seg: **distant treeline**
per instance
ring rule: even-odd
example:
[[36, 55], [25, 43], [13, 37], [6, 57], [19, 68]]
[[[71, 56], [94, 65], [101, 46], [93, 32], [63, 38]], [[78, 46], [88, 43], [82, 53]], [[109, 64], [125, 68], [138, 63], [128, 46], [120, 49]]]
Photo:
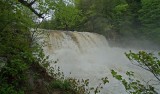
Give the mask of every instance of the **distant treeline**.
[[50, 20], [44, 20], [41, 24], [41, 28], [50, 29], [71, 30], [94, 32], [105, 35], [107, 39], [112, 40], [120, 41], [131, 40], [139, 39], [140, 40], [147, 40], [151, 41], [155, 44], [159, 44], [160, 45], [160, 15], [159, 17], [160, 11], [160, 0], [70, 0], [70, 2], [66, 2], [65, 0], [61, 0], [58, 2], [56, 2], [56, 7]]

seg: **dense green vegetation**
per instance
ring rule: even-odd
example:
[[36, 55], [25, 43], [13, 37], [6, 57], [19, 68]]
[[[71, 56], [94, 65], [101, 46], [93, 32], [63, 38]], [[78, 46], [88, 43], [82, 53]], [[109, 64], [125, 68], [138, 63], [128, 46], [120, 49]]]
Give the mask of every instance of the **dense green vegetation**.
[[[154, 43], [159, 44], [160, 38], [160, 23], [158, 19], [160, 19], [159, 13], [160, 13], [160, 0], [73, 0], [68, 0], [68, 2], [64, 0], [44, 0], [45, 2], [38, 0], [0, 0], [0, 94], [29, 94], [33, 93], [44, 94], [52, 93], [58, 90], [60, 92], [64, 94], [77, 94], [90, 93], [91, 89], [95, 94], [100, 92], [101, 84], [95, 88], [96, 89], [88, 87], [89, 82], [88, 79], [80, 81], [72, 78], [66, 79], [64, 77], [60, 70], [48, 66], [52, 62], [47, 61], [48, 57], [43, 54], [43, 50], [41, 49], [41, 45], [37, 44], [33, 36], [33, 33], [29, 30], [34, 29], [36, 33], [37, 26], [41, 25], [41, 28], [50, 29], [74, 30], [83, 31], [94, 32], [99, 33], [105, 35], [109, 39], [120, 41], [124, 41], [123, 38], [133, 38], [146, 39], [153, 40]], [[137, 55], [131, 52], [127, 55], [130, 60], [134, 60], [138, 61], [140, 67], [150, 71], [159, 81], [160, 67], [160, 61], [150, 53], [140, 52]], [[153, 87], [146, 88], [141, 84], [137, 81], [131, 83], [127, 83], [124, 79], [113, 70], [112, 69], [112, 73], [114, 77], [122, 82], [127, 90], [135, 89], [135, 92], [144, 92], [143, 89], [147, 92], [156, 93]], [[105, 78], [102, 78], [102, 83], [105, 84], [109, 82], [106, 76]], [[41, 24], [36, 23], [38, 18], [44, 19]], [[51, 19], [45, 19], [48, 15], [52, 16]], [[127, 75], [132, 76], [132, 73], [127, 72]], [[49, 70], [50, 76], [48, 75], [47, 70]], [[141, 87], [134, 87], [138, 85]], [[131, 93], [133, 91], [128, 91]]]
[[[65, 1], [61, 0], [55, 4], [57, 4], [55, 11], [52, 15], [51, 19], [44, 22], [41, 27], [44, 28], [50, 29], [71, 30], [84, 31], [91, 32], [95, 32], [106, 36], [106, 38], [117, 42], [129, 43], [133, 44], [130, 42], [133, 41], [137, 39], [142, 40], [146, 40], [151, 41], [156, 44], [159, 45], [160, 37], [159, 18], [160, 20], [159, 12], [160, 14], [160, 1], [158, 0], [97, 0], [67, 0], [73, 3], [65, 3], [67, 4], [61, 3]], [[130, 40], [129, 42], [127, 41]]]
[[[38, 17], [43, 18], [44, 18], [42, 14], [40, 13], [46, 13], [46, 8], [43, 9], [43, 4], [49, 3], [48, 4], [48, 5], [53, 3], [45, 2], [32, 1], [20, 0], [1, 0], [0, 3], [0, 94], [49, 94], [59, 92], [65, 94], [78, 94], [86, 92], [84, 87], [79, 83], [76, 79], [65, 79], [59, 69], [55, 69], [54, 67], [49, 67], [49, 63], [55, 63], [53, 62], [48, 61], [48, 55], [47, 57], [43, 54], [43, 50], [41, 48], [42, 45], [39, 45], [36, 41], [36, 36], [34, 36], [37, 26], [36, 20]], [[32, 5], [35, 3], [38, 3], [42, 5], [36, 7], [40, 11], [38, 11], [34, 9]], [[47, 69], [50, 74], [50, 76], [47, 72]], [[85, 86], [85, 82], [84, 84], [83, 85]]]
[[17, 2], [9, 0], [10, 1], [2, 0], [0, 2], [0, 27], [0, 63], [2, 68], [0, 70], [0, 93], [3, 94], [20, 94], [24, 93], [25, 81], [27, 79], [26, 74], [30, 64], [32, 64], [33, 61], [34, 63], [35, 58], [32, 54], [33, 51], [35, 50], [34, 47], [30, 48], [31, 44], [29, 28], [33, 25], [33, 22], [31, 18], [22, 12], [31, 13], [30, 11], [26, 10], [26, 8], [22, 6], [19, 7], [23, 9], [19, 9], [18, 4], [15, 6]]

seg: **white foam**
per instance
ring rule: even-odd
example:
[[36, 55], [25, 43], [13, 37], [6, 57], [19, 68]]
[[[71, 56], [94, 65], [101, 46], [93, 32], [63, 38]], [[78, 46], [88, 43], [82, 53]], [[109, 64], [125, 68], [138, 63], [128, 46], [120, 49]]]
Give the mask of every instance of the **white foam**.
[[98, 85], [99, 79], [102, 77], [106, 77], [106, 75], [109, 79], [110, 83], [105, 86], [101, 93], [104, 94], [126, 94], [126, 92], [123, 86], [121, 83], [113, 78], [110, 72], [111, 69], [113, 69], [121, 74], [125, 76], [125, 72], [128, 71], [133, 71], [135, 72], [135, 76], [137, 79], [144, 80], [142, 79], [148, 80], [154, 78], [152, 74], [149, 72], [136, 66], [131, 64], [124, 54], [124, 52], [128, 52], [129, 51], [124, 49], [118, 48], [110, 48], [108, 45], [107, 41], [104, 36], [98, 34], [85, 32], [74, 32], [68, 31], [70, 32], [58, 31], [46, 31], [50, 36], [43, 39], [46, 40], [48, 45], [44, 47], [44, 50], [46, 55], [50, 55], [50, 59], [56, 61], [58, 58], [58, 64], [63, 72], [64, 72], [65, 76], [69, 77], [80, 78], [88, 79], [89, 77], [91, 85], [95, 86]]

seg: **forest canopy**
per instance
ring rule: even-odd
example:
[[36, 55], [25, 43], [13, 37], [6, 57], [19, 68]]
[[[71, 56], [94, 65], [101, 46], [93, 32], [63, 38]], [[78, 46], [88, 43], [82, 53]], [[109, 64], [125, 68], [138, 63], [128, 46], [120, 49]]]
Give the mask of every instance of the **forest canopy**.
[[158, 0], [97, 0], [66, 0], [70, 2], [71, 3], [66, 3], [65, 0], [60, 0], [56, 2], [56, 5], [53, 13], [51, 19], [47, 20], [46, 20], [42, 23], [41, 28], [51, 29], [66, 30], [86, 31], [87, 32], [95, 32], [106, 36], [107, 39], [115, 41], [124, 42], [127, 40], [130, 40], [130, 42], [135, 39], [152, 41], [155, 44], [160, 45], [159, 43], [160, 39], [160, 25], [159, 21], [160, 17], [159, 15], [160, 11], [160, 1]]

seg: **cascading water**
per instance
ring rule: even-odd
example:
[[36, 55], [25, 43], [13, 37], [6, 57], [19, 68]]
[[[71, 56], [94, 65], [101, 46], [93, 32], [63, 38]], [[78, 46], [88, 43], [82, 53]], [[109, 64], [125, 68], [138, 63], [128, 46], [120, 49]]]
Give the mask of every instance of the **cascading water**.
[[126, 94], [126, 92], [124, 88], [119, 81], [115, 80], [112, 76], [110, 70], [113, 69], [118, 72], [125, 77], [126, 70], [127, 71], [134, 71], [135, 73], [135, 77], [138, 79], [147, 81], [154, 77], [151, 73], [132, 64], [130, 62], [123, 53], [128, 51], [130, 50], [119, 48], [113, 48], [109, 47], [107, 41], [104, 36], [95, 33], [83, 32], [60, 31], [44, 31], [49, 35], [42, 39], [45, 40], [47, 44], [43, 49], [44, 49], [46, 55], [49, 55], [51, 60], [58, 60], [58, 65], [67, 77], [73, 77], [79, 79], [90, 79], [90, 83], [93, 87], [94, 86], [98, 85], [100, 78], [108, 76], [109, 80], [109, 84], [105, 85], [104, 89], [100, 92], [103, 94]]

